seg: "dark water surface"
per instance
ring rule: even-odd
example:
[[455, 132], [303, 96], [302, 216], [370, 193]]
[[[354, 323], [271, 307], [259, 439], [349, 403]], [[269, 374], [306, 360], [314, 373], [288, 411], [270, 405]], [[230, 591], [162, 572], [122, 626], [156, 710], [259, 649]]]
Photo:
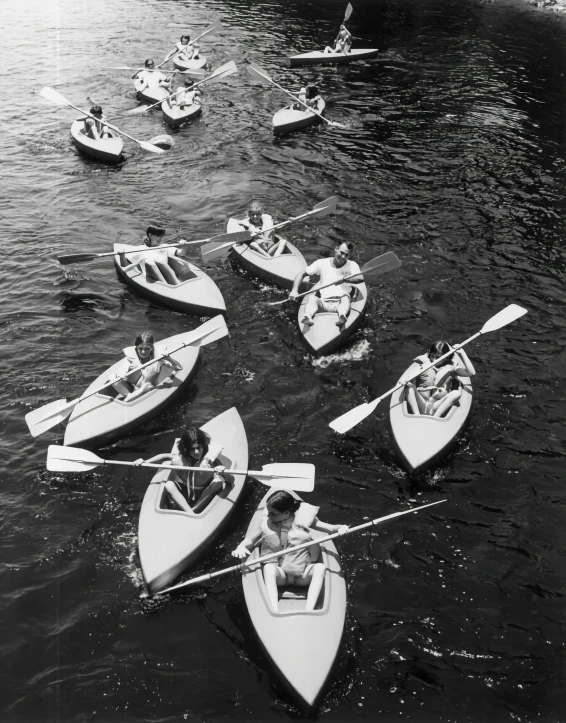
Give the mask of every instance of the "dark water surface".
[[[337, 216], [289, 230], [309, 261], [324, 253], [323, 242], [342, 238], [355, 241], [360, 262], [392, 249], [404, 266], [372, 286], [372, 305], [364, 328], [342, 354], [314, 361], [301, 343], [292, 310], [265, 305], [281, 293], [250, 280], [227, 262], [213, 262], [208, 269], [227, 299], [230, 339], [207, 347], [190, 398], [104, 453], [127, 460], [169, 449], [176, 431], [190, 418], [200, 424], [234, 404], [246, 423], [252, 467], [271, 461], [311, 461], [317, 465], [317, 488], [308, 501], [322, 505], [323, 520], [352, 523], [447, 497], [438, 508], [341, 541], [349, 592], [348, 626], [332, 686], [316, 712], [322, 721], [562, 721], [566, 718], [564, 660], [566, 309], [564, 233], [566, 93], [566, 23], [522, 5], [464, 0], [357, 0], [350, 26], [360, 45], [380, 47], [383, 61], [290, 71], [285, 56], [323, 46], [336, 34], [345, 2], [175, 2], [171, 0], [4, 0], [2, 136], [2, 362], [1, 635], [3, 721], [154, 721], [287, 720], [300, 714], [267, 669], [250, 632], [238, 577], [223, 578], [212, 587], [153, 601], [145, 595], [135, 557], [139, 508], [150, 472], [100, 468], [79, 476], [45, 472], [46, 445], [62, 438], [57, 430], [32, 440], [23, 419], [27, 411], [60, 397], [75, 398], [144, 329], [163, 337], [197, 326], [197, 319], [150, 305], [120, 284], [109, 259], [79, 266], [67, 277], [55, 259], [61, 253], [110, 250], [118, 231], [125, 242], [136, 242], [150, 221], [193, 239], [222, 232], [227, 217], [244, 211], [250, 197], [259, 196], [278, 220], [297, 215], [334, 193], [342, 198]], [[127, 163], [114, 169], [78, 156], [67, 134], [75, 111], [55, 108], [37, 95], [43, 85], [53, 86], [82, 109], [97, 101], [111, 114], [136, 105], [128, 72], [106, 70], [113, 65], [136, 65], [150, 54], [160, 60], [181, 31], [166, 24], [186, 19], [194, 35], [221, 18], [224, 30], [201, 47], [214, 66], [229, 60], [258, 62], [287, 88], [315, 80], [326, 98], [328, 116], [349, 125], [345, 132], [320, 127], [277, 140], [271, 135], [271, 115], [284, 104], [284, 96], [255, 84], [245, 72], [210, 87], [202, 120], [174, 134], [177, 146], [164, 157], [152, 156], [126, 140]], [[510, 302], [527, 307], [526, 318], [467, 347], [478, 372], [472, 421], [457, 453], [425, 477], [409, 480], [393, 452], [386, 404], [347, 437], [337, 437], [327, 425], [332, 418], [390, 388], [412, 359], [437, 337], [461, 342]], [[262, 491], [253, 486], [223, 539], [197, 570], [220, 567], [241, 537]], [[166, 131], [158, 114], [115, 121], [133, 135], [145, 139]]]

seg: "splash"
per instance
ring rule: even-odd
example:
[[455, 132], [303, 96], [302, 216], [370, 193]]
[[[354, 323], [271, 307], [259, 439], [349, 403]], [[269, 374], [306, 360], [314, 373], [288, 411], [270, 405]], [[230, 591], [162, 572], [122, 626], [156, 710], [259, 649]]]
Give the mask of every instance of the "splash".
[[341, 352], [318, 358], [313, 358], [312, 363], [313, 367], [323, 369], [334, 363], [346, 363], [354, 361], [361, 361], [369, 356], [370, 344], [367, 339], [361, 339], [349, 348]]

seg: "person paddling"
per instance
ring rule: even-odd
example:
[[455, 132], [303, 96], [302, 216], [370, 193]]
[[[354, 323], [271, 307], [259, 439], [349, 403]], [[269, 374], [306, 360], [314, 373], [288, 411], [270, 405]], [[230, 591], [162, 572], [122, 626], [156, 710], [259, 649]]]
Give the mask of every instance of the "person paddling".
[[352, 44], [352, 35], [343, 23], [341, 26], [333, 47], [327, 46], [324, 51], [326, 54], [331, 53], [342, 53], [346, 54], [350, 51]]
[[136, 90], [140, 93], [147, 89], [151, 90], [155, 90], [160, 87], [163, 87], [169, 90], [171, 86], [172, 76], [168, 77], [158, 69], [154, 69], [155, 65], [153, 59], [149, 58], [145, 60], [145, 69], [139, 71], [131, 77], [136, 81]]
[[[296, 494], [283, 490], [276, 490], [267, 500], [263, 519], [256, 531], [244, 539], [231, 554], [235, 557], [241, 559], [249, 556], [254, 546], [260, 544], [260, 555], [279, 551], [312, 540], [311, 529], [328, 533], [347, 532], [348, 525], [333, 525], [320, 521], [317, 516], [319, 508], [303, 502]], [[273, 610], [278, 612], [278, 587], [289, 585], [308, 587], [306, 611], [314, 610], [323, 585], [326, 568], [324, 562], [319, 562], [320, 547], [316, 545], [311, 546], [282, 556], [275, 561], [263, 563], [263, 574], [268, 597]]]
[[199, 50], [196, 46], [190, 45], [190, 34], [185, 34], [181, 36], [180, 41], [175, 44], [175, 48], [168, 54], [164, 60], [165, 62], [175, 55], [178, 60], [185, 62], [199, 57]]
[[84, 120], [84, 132], [87, 137], [97, 140], [111, 137], [110, 129], [104, 125], [104, 119], [102, 107], [99, 105], [95, 105], [90, 110], [91, 115], [95, 118], [87, 117]]
[[237, 222], [242, 230], [248, 230], [253, 234], [260, 234], [250, 242], [248, 246], [264, 256], [279, 256], [284, 250], [287, 242], [283, 239], [273, 240], [273, 234], [271, 230], [274, 224], [272, 216], [263, 212], [262, 204], [258, 200], [253, 200], [248, 207], [248, 216]]
[[[178, 471], [167, 471], [167, 480], [165, 484], [165, 488], [175, 503], [181, 510], [199, 513], [205, 509], [215, 497], [225, 489], [228, 483], [225, 473], [226, 468], [216, 456], [222, 451], [218, 447], [213, 451], [211, 447], [211, 439], [205, 432], [193, 425], [190, 425], [182, 432], [176, 452], [158, 454], [144, 462], [148, 463], [169, 463], [176, 466], [191, 466], [209, 469], [210, 473]], [[159, 473], [153, 478], [152, 483], [159, 483], [163, 481], [163, 473]], [[140, 464], [145, 461], [141, 458], [134, 463]]]
[[[351, 284], [358, 284], [364, 281], [359, 265], [350, 259], [353, 247], [351, 243], [342, 242], [336, 244], [334, 255], [330, 258], [320, 259], [309, 265], [305, 270], [298, 273], [294, 280], [293, 287], [289, 295], [289, 300], [295, 300], [298, 296], [301, 283], [309, 276], [318, 276], [319, 280], [315, 288], [324, 286], [328, 284], [336, 284], [320, 290], [320, 297], [314, 293], [309, 295], [304, 317], [300, 322], [310, 326], [314, 325], [313, 316], [320, 311], [338, 313], [337, 326], [343, 326], [346, 322], [351, 306]], [[346, 275], [355, 277], [344, 282]]]
[[[302, 87], [297, 95], [298, 99], [308, 106], [320, 112], [323, 100], [319, 93], [318, 88], [314, 85], [310, 84], [305, 87]], [[296, 103], [292, 106], [297, 110], [304, 110], [304, 106], [300, 103]]]
[[[181, 283], [174, 270], [169, 263], [170, 257], [183, 257], [189, 253], [188, 243], [184, 238], [176, 242], [180, 244], [179, 248], [167, 248], [144, 252], [143, 250], [137, 251], [136, 250], [123, 252], [122, 257], [122, 271], [127, 272], [137, 267], [147, 276], [149, 267], [151, 276], [169, 284], [174, 285]], [[149, 224], [143, 242], [147, 248], [158, 248], [161, 243], [165, 230]], [[166, 279], [157, 264], [168, 268]]]
[[182, 110], [196, 103], [201, 104], [202, 92], [199, 86], [191, 90], [195, 83], [193, 80], [188, 79], [184, 81], [184, 85], [178, 87], [176, 93], [168, 98], [167, 102], [170, 107], [177, 106]]

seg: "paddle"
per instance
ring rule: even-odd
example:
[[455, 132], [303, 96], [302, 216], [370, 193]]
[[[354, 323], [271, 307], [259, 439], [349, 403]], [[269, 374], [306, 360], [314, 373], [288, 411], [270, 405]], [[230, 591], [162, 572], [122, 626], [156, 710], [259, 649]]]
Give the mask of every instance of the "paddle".
[[[100, 120], [91, 114], [75, 106], [68, 101], [59, 93], [53, 89], [45, 86], [40, 93], [41, 96], [54, 103], [61, 105], [65, 105], [74, 109], [88, 117]], [[120, 134], [140, 145], [143, 149], [154, 153], [161, 154], [165, 152], [164, 150], [148, 142], [139, 140], [128, 134], [106, 121], [102, 121], [105, 125]]]
[[[386, 252], [386, 253], [367, 262], [360, 268], [360, 273], [364, 275], [364, 280], [368, 280], [372, 278], [396, 269], [402, 265], [401, 262], [393, 252]], [[323, 289], [337, 284], [337, 281], [321, 286], [316, 286], [309, 290], [298, 295], [296, 299], [300, 298]], [[283, 300], [272, 302], [268, 302], [268, 305], [280, 305], [291, 300], [289, 297]], [[344, 277], [344, 280], [351, 279], [360, 275], [357, 273]]]
[[[353, 11], [353, 7], [349, 2], [348, 4], [345, 12], [344, 19], [341, 24], [342, 25], [346, 23], [350, 17]], [[335, 45], [338, 38], [338, 35], [334, 43]]]
[[207, 29], [193, 40], [181, 49], [175, 52], [169, 56], [156, 67], [160, 68], [166, 63], [179, 55], [185, 51], [187, 47], [194, 44], [200, 39], [206, 35], [222, 27], [220, 22], [216, 22]]
[[[84, 472], [95, 468], [101, 465], [118, 465], [147, 467], [157, 469], [169, 469], [183, 471], [210, 472], [209, 468], [143, 462], [139, 464], [131, 461], [106, 460], [89, 451], [80, 448], [55, 445], [50, 445], [48, 449], [47, 466], [48, 471], [69, 472]], [[276, 486], [281, 487], [281, 480], [289, 480], [289, 489], [306, 492], [314, 489], [315, 466], [311, 464], [299, 463], [271, 463], [263, 466], [259, 471], [254, 470], [228, 469], [231, 474], [246, 474], [269, 486]]]
[[35, 437], [50, 429], [66, 419], [78, 403], [90, 397], [111, 386], [120, 380], [126, 379], [132, 374], [143, 369], [159, 360], [176, 352], [190, 345], [204, 346], [228, 335], [228, 330], [223, 316], [219, 315], [203, 324], [198, 328], [183, 335], [183, 342], [157, 356], [153, 359], [130, 370], [121, 376], [117, 376], [88, 393], [69, 402], [65, 399], [59, 399], [32, 411], [25, 415], [25, 419], [31, 434]]
[[193, 84], [190, 89], [184, 88], [153, 104], [148, 106], [139, 106], [127, 112], [131, 115], [140, 114], [145, 113], [178, 95], [188, 90], [192, 91], [195, 88], [207, 82], [237, 73], [237, 67], [233, 60], [221, 66], [201, 81], [199, 81]]
[[[405, 383], [413, 379], [451, 355], [452, 351], [443, 355], [429, 364], [423, 367], [411, 377], [406, 378], [400, 383], [373, 401], [359, 405], [343, 415], [334, 420], [328, 425], [338, 433], [345, 433], [355, 426], [372, 413], [381, 401], [403, 387]], [[481, 330], [458, 345], [461, 348], [476, 338], [483, 334], [497, 330], [511, 323], [527, 313], [527, 310], [515, 304], [511, 304], [485, 322]]]
[[297, 102], [304, 106], [308, 110], [332, 127], [343, 128], [348, 127], [343, 124], [329, 120], [323, 116], [320, 112], [316, 110], [274, 81], [267, 73], [267, 72], [256, 64], [250, 63], [247, 67], [249, 73], [254, 77], [272, 84]]
[[[216, 238], [219, 242], [224, 242], [229, 238], [234, 242], [233, 236], [239, 236], [238, 244], [251, 239], [251, 234], [247, 230], [236, 234], [222, 234], [206, 239], [186, 242], [181, 242], [156, 246], [140, 248], [143, 252], [171, 248], [178, 248], [183, 246], [209, 242]], [[57, 257], [58, 262], [62, 265], [67, 265], [88, 262], [100, 258], [111, 256], [117, 256], [118, 254], [114, 252], [105, 252], [103, 253], [82, 253], [66, 255]]]
[[323, 536], [310, 541], [259, 557], [252, 559], [248, 558], [245, 562], [211, 573], [205, 574], [154, 593], [156, 595], [161, 595], [171, 591], [212, 579], [232, 572], [241, 571], [264, 562], [276, 559], [284, 555], [306, 548], [315, 544], [321, 544], [327, 541], [353, 533], [381, 523], [391, 519], [412, 513], [417, 513], [426, 508], [445, 502], [447, 500], [441, 500], [436, 502], [423, 505], [419, 507], [391, 514], [350, 528], [343, 532], [339, 532]]
[[[310, 211], [277, 224], [270, 228], [269, 231], [279, 229], [301, 219], [308, 218], [320, 217], [335, 213], [338, 200], [338, 197], [331, 197], [318, 204]], [[230, 242], [226, 243], [215, 241], [210, 242], [201, 248], [201, 256], [204, 261], [210, 261], [219, 258], [224, 258], [228, 256], [230, 247], [238, 243], [234, 236]], [[264, 232], [258, 232], [250, 237], [252, 239]]]

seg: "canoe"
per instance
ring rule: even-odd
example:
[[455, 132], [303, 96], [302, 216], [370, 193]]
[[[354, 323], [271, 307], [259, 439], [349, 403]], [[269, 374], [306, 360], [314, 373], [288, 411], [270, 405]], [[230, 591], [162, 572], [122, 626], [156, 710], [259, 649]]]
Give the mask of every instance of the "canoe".
[[89, 138], [84, 132], [84, 124], [83, 122], [86, 115], [73, 121], [70, 132], [72, 141], [77, 148], [84, 154], [98, 159], [108, 163], [118, 163], [124, 160], [122, 155], [123, 147], [123, 141], [117, 134], [113, 134], [110, 138], [96, 139]]
[[[145, 581], [152, 592], [162, 589], [174, 581], [179, 574], [198, 560], [218, 534], [234, 510], [244, 487], [246, 475], [225, 475], [231, 484], [221, 495], [215, 497], [203, 511], [197, 514], [176, 509], [165, 488], [165, 483], [172, 472], [161, 469], [154, 477], [145, 494], [140, 511], [138, 533], [139, 560]], [[230, 408], [201, 427], [211, 437], [211, 443], [225, 447], [218, 459], [229, 469], [248, 469], [248, 447], [245, 429], [236, 408]], [[172, 448], [176, 451], [178, 438]]]
[[[184, 394], [196, 372], [196, 367], [199, 356], [199, 346], [189, 346], [171, 354], [172, 358], [177, 360], [183, 368], [171, 377], [169, 368], [163, 367], [158, 380], [164, 382], [163, 386], [152, 390], [130, 402], [116, 399], [108, 395], [105, 390], [78, 403], [71, 414], [65, 431], [64, 444], [70, 446], [100, 446], [116, 440], [124, 436], [133, 429], [154, 417]], [[124, 373], [128, 367], [127, 359], [123, 357], [95, 379], [87, 389], [85, 394], [96, 389], [117, 374]], [[186, 332], [156, 342], [155, 349], [156, 355], [181, 344], [190, 332]]]
[[341, 327], [336, 326], [337, 314], [329, 312], [318, 312], [313, 316], [314, 325], [310, 326], [300, 323], [304, 316], [309, 295], [302, 298], [298, 314], [298, 323], [302, 336], [312, 352], [321, 355], [329, 354], [343, 346], [346, 341], [361, 325], [368, 301], [368, 291], [365, 283], [361, 283], [352, 286], [352, 295], [351, 308], [345, 324]]
[[177, 105], [170, 106], [166, 101], [161, 106], [165, 123], [172, 127], [178, 127], [184, 123], [199, 117], [202, 113], [202, 107], [200, 103], [194, 103], [188, 106], [183, 109]]
[[[242, 575], [244, 596], [251, 621], [263, 648], [272, 662], [282, 681], [290, 691], [299, 701], [311, 706], [315, 704], [330, 673], [338, 652], [344, 628], [346, 609], [346, 586], [337, 550], [332, 540], [320, 544], [322, 559], [327, 568], [323, 587], [314, 611], [309, 612], [305, 610], [307, 588], [293, 587], [281, 588], [278, 612], [272, 609], [267, 597], [262, 569], [246, 569]], [[246, 536], [254, 532], [260, 524], [267, 498], [273, 493], [271, 489], [260, 503], [249, 525]], [[260, 552], [255, 548], [250, 559], [258, 558]], [[322, 537], [323, 533], [312, 531], [313, 537]]]
[[[177, 57], [172, 60], [174, 66], [177, 70], [186, 71], [185, 75], [190, 78], [200, 79], [204, 77], [204, 70], [206, 63], [206, 58], [200, 57], [195, 59], [183, 60]], [[190, 71], [195, 71], [194, 76]]]
[[[305, 270], [307, 263], [299, 249], [287, 241], [285, 251], [278, 257], [266, 257], [251, 248], [246, 244], [239, 244], [232, 247], [230, 251], [231, 258], [242, 266], [245, 270], [263, 280], [286, 289], [292, 289], [294, 279], [299, 272]], [[242, 227], [232, 217], [227, 223], [227, 233], [241, 231]]]
[[339, 52], [325, 53], [322, 51], [314, 51], [289, 57], [291, 67], [310, 65], [327, 64], [343, 64], [358, 60], [375, 58], [378, 54], [378, 49], [352, 49], [347, 53]]
[[[273, 118], [273, 133], [277, 135], [291, 132], [302, 129], [314, 124], [321, 122], [319, 117], [309, 110], [297, 110], [292, 106], [288, 106], [276, 112]], [[322, 98], [318, 104], [318, 109], [319, 113], [323, 113], [325, 108], [325, 102]]]
[[[154, 266], [142, 272], [139, 265], [125, 272], [124, 267], [135, 261], [137, 252], [146, 251], [148, 247], [114, 243], [114, 261], [118, 275], [125, 283], [143, 296], [155, 302], [185, 313], [203, 316], [213, 316], [219, 313], [226, 313], [226, 306], [221, 292], [217, 285], [207, 274], [185, 259], [174, 256], [168, 257], [168, 263], [156, 259]], [[181, 283], [171, 283], [178, 279]], [[159, 252], [155, 252], [157, 259]]]
[[146, 88], [142, 91], [139, 90], [141, 83], [136, 77], [134, 84], [139, 100], [150, 105], [166, 99], [170, 94], [170, 90], [162, 86], [159, 86], [155, 88]]
[[[422, 472], [444, 458], [455, 445], [468, 420], [472, 404], [473, 392], [470, 377], [458, 377], [462, 388], [462, 396], [457, 404], [451, 407], [445, 417], [437, 417], [411, 413], [406, 402], [406, 388], [404, 387], [392, 394], [390, 404], [390, 420], [394, 441], [402, 463], [409, 473]], [[422, 366], [414, 362], [401, 377], [405, 378], [412, 373], [417, 374]]]

